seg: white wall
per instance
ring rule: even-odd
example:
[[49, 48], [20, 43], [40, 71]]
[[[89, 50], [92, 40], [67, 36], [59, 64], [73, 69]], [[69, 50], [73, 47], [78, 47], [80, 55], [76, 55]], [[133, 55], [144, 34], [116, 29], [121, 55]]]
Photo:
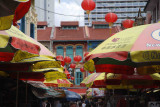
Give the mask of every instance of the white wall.
[[[38, 16], [38, 21], [47, 21], [49, 27], [52, 27], [54, 24], [54, 15], [55, 14], [51, 13], [54, 12], [55, 8], [54, 3], [55, 0], [35, 0], [35, 5], [36, 11], [38, 15], [37, 18]], [[52, 11], [53, 12], [50, 12], [48, 11]]]

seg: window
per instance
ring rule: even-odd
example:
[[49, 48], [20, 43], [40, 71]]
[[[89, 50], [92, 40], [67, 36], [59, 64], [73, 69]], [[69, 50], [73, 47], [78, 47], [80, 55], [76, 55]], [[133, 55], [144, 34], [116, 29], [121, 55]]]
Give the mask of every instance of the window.
[[25, 32], [25, 15], [21, 20], [20, 29], [24, 34]]
[[79, 70], [81, 69], [75, 69], [75, 83], [76, 85], [80, 85], [81, 81], [82, 83], [83, 77], [83, 73]]
[[64, 50], [62, 46], [58, 46], [56, 49], [56, 56], [61, 55], [64, 57]]
[[73, 60], [73, 46], [67, 46], [66, 49], [66, 56], [68, 56], [72, 59], [71, 63]]
[[63, 26], [62, 28], [63, 30], [72, 29], [77, 29], [77, 26]]
[[32, 23], [30, 23], [30, 37], [34, 38], [35, 37], [35, 33], [34, 24]]
[[76, 46], [76, 55], [80, 55], [82, 58], [82, 60], [79, 62], [83, 62], [83, 48], [82, 46]]
[[94, 28], [97, 29], [109, 28], [109, 25], [94, 25]]

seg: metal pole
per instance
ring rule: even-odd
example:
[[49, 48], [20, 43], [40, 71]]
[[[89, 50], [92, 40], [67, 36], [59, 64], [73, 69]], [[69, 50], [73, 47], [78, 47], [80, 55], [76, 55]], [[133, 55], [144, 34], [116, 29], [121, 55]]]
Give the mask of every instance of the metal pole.
[[18, 107], [18, 92], [19, 82], [18, 78], [19, 80], [19, 72], [17, 72], [17, 85], [16, 89], [17, 87], [16, 92], [16, 107]]

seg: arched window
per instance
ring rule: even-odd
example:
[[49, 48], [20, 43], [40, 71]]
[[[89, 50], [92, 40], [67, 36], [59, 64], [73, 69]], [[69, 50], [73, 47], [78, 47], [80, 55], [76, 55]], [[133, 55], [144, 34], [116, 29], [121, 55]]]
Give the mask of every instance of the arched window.
[[58, 46], [56, 49], [56, 56], [61, 55], [64, 57], [64, 50], [62, 46]]
[[82, 58], [82, 60], [79, 62], [83, 62], [83, 48], [82, 46], [76, 46], [76, 55], [80, 55]]
[[66, 56], [68, 56], [72, 59], [71, 63], [73, 60], [73, 46], [67, 46], [66, 49]]
[[82, 83], [83, 77], [83, 73], [79, 70], [81, 69], [75, 69], [76, 73], [75, 71], [75, 83], [76, 85], [80, 85], [81, 81]]

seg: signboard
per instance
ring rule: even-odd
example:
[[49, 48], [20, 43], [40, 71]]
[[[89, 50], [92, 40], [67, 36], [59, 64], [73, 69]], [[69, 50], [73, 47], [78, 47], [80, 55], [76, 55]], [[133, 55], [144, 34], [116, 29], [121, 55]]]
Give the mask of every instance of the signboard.
[[148, 102], [148, 107], [160, 107], [160, 101], [150, 101], [152, 102]]

